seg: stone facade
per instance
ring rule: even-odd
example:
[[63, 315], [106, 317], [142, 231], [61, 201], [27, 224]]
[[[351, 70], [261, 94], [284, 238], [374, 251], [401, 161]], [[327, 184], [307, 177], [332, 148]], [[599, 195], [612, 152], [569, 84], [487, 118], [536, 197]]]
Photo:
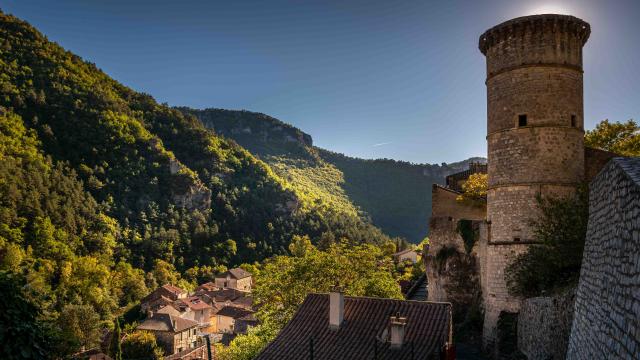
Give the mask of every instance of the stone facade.
[[640, 352], [640, 253], [640, 158], [614, 158], [592, 182], [590, 189], [589, 221], [579, 284], [577, 289], [574, 319], [569, 344], [567, 359], [637, 359]]
[[[434, 301], [443, 302], [450, 301], [451, 295], [449, 285], [451, 281], [451, 276], [455, 266], [459, 261], [458, 257], [465, 253], [465, 247], [463, 239], [456, 230], [457, 226], [457, 219], [449, 217], [432, 217], [430, 224], [430, 241], [429, 252], [423, 258], [425, 263], [428, 287], [428, 301]], [[439, 259], [438, 255], [444, 248], [456, 250], [454, 254], [446, 259]], [[461, 292], [466, 292], [467, 289], [460, 289]]]
[[562, 294], [550, 297], [537, 297], [523, 300], [518, 317], [518, 349], [530, 360], [564, 360], [566, 356], [568, 341], [572, 323], [575, 298], [575, 288]]
[[[429, 246], [423, 257], [425, 263], [428, 288], [428, 301], [449, 301], [468, 291], [465, 289], [452, 289], [451, 285], [461, 265], [472, 262], [476, 264], [476, 254], [467, 254], [464, 241], [457, 229], [459, 220], [473, 220], [473, 226], [479, 230], [480, 225], [486, 217], [486, 207], [485, 203], [473, 204], [457, 201], [457, 197], [461, 193], [434, 183], [432, 190], [432, 213], [429, 226], [430, 232], [429, 236], [430, 242]], [[456, 253], [443, 261], [437, 254], [443, 249], [450, 249]], [[479, 269], [468, 276], [475, 278], [479, 277]], [[467, 171], [467, 177], [474, 172]], [[466, 259], [473, 256], [475, 259]]]
[[[446, 302], [452, 303], [454, 325], [469, 328], [468, 319], [472, 318], [472, 313], [480, 311], [481, 303], [480, 276], [481, 272], [478, 256], [478, 246], [486, 216], [486, 203], [482, 201], [471, 202], [455, 200], [461, 194], [452, 188], [463, 182], [472, 174], [486, 172], [486, 165], [471, 165], [470, 169], [456, 174], [447, 179], [448, 187], [434, 184], [432, 191], [432, 214], [430, 222], [429, 246], [425, 248], [423, 258], [426, 268], [426, 275], [428, 287], [427, 296], [427, 301]], [[462, 235], [463, 232], [467, 238], [466, 245]], [[478, 336], [475, 334], [467, 334], [467, 336]]]
[[[486, 204], [479, 204], [475, 205], [457, 201], [456, 199], [460, 193], [456, 191], [437, 184], [434, 184], [432, 188], [432, 201], [431, 218], [435, 218], [439, 217], [474, 220], [482, 220], [486, 219]], [[434, 237], [432, 233], [430, 233], [430, 238]]]
[[485, 315], [483, 339], [488, 347], [495, 342], [497, 320], [502, 311], [518, 313], [521, 301], [508, 294], [503, 271], [517, 255], [526, 251], [533, 238], [530, 221], [537, 213], [536, 195], [569, 195], [578, 183], [584, 179], [583, 102], [582, 48], [591, 33], [589, 24], [572, 16], [558, 15], [536, 15], [509, 20], [485, 32], [479, 39], [479, 48], [486, 57], [487, 67], [487, 105], [488, 113], [487, 132], [488, 152], [487, 237], [486, 248], [482, 250], [487, 256], [482, 260]]

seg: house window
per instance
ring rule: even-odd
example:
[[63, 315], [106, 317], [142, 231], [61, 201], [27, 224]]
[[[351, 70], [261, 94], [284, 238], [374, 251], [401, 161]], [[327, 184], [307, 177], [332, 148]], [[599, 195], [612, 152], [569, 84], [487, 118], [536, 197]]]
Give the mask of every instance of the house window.
[[571, 127], [576, 127], [577, 122], [576, 119], [576, 115], [571, 115]]
[[518, 117], [518, 126], [521, 127], [527, 126], [527, 115], [525, 114], [520, 114]]
[[514, 237], [513, 240], [515, 242], [520, 242], [520, 237]]

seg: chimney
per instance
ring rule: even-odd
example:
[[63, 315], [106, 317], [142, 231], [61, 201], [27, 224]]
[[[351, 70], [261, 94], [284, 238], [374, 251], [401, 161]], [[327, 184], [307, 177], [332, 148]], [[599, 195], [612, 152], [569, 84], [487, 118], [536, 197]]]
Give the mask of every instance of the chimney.
[[338, 286], [334, 286], [329, 294], [329, 328], [332, 330], [338, 330], [340, 326], [343, 321], [344, 313], [344, 296], [342, 288]]
[[404, 341], [405, 327], [408, 320], [404, 317], [400, 317], [400, 313], [397, 313], [396, 316], [392, 316], [390, 320], [390, 347], [397, 349], [402, 347]]

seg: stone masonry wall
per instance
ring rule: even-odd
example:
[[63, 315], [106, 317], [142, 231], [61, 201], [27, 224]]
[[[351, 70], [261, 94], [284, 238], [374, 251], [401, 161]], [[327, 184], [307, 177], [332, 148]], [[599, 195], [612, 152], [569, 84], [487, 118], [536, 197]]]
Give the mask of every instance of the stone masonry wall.
[[590, 198], [589, 221], [580, 278], [577, 290], [574, 318], [568, 349], [567, 359], [637, 359], [640, 350], [640, 158], [613, 158], [592, 182], [590, 188]]
[[545, 183], [574, 185], [584, 178], [584, 135], [582, 130], [569, 127], [520, 127], [509, 131], [504, 131], [488, 136], [488, 158], [489, 188], [516, 183], [527, 184]]
[[539, 211], [536, 197], [538, 194], [544, 197], [566, 197], [575, 191], [575, 186], [547, 185], [537, 184], [539, 185], [517, 185], [500, 187], [493, 189], [489, 189], [487, 195], [487, 220], [491, 222], [491, 226], [489, 242], [494, 243], [517, 242], [516, 238], [521, 242], [529, 242], [534, 240], [533, 230], [530, 225], [532, 220], [536, 218]]
[[[428, 301], [450, 301], [450, 294], [449, 294], [452, 271], [457, 270], [450, 267], [457, 265], [460, 261], [471, 260], [459, 258], [473, 256], [466, 253], [464, 241], [457, 231], [458, 221], [462, 219], [475, 221], [476, 225], [483, 223], [486, 216], [486, 205], [480, 204], [475, 205], [457, 201], [456, 198], [459, 193], [435, 184], [432, 190], [432, 215], [429, 226], [430, 232], [429, 237], [430, 241], [428, 254], [424, 257], [426, 269], [428, 287]], [[457, 254], [441, 264], [435, 259], [442, 248], [455, 249]], [[479, 271], [476, 271], [469, 276], [479, 277]]]
[[[583, 130], [583, 75], [580, 70], [557, 67], [542, 66], [538, 67], [531, 66], [516, 69], [496, 75], [487, 80], [488, 102], [488, 134], [492, 134], [518, 126], [518, 114], [527, 114], [527, 126], [563, 126], [567, 128], [574, 127]], [[575, 116], [573, 125], [571, 121], [571, 115]]]
[[444, 248], [452, 248], [458, 253], [465, 253], [465, 249], [463, 240], [456, 230], [458, 220], [451, 217], [432, 217], [430, 223], [430, 242], [428, 254], [424, 257], [426, 270], [428, 289], [428, 301], [436, 301], [443, 302], [448, 301], [448, 296], [446, 288], [449, 280], [447, 276], [447, 260], [441, 265], [436, 258], [439, 252]]
[[458, 219], [478, 220], [482, 220], [486, 219], [486, 204], [478, 204], [476, 205], [458, 201], [456, 199], [459, 193], [450, 189], [445, 188], [434, 183], [432, 190], [432, 217], [450, 217]]
[[486, 347], [490, 348], [496, 339], [496, 327], [500, 313], [503, 311], [514, 313], [518, 313], [520, 306], [520, 299], [512, 297], [508, 292], [504, 276], [505, 268], [520, 254], [526, 251], [529, 245], [524, 244], [506, 244], [498, 245], [489, 243], [486, 248], [486, 269], [485, 278], [481, 281], [485, 286], [483, 293], [485, 316], [483, 328], [483, 340]]
[[575, 298], [575, 288], [562, 294], [551, 297], [538, 297], [526, 299], [522, 303], [518, 317], [518, 328], [517, 332], [518, 340], [518, 349], [530, 360], [565, 360], [572, 323]]

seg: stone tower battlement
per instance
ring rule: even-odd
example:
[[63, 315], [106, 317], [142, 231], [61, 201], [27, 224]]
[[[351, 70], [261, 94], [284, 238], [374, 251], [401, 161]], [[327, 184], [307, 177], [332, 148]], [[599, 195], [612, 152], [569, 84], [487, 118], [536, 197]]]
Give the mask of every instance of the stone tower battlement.
[[540, 64], [571, 67], [582, 70], [582, 48], [590, 36], [590, 25], [579, 18], [567, 15], [543, 14], [516, 18], [500, 24], [488, 30], [479, 37], [479, 49], [487, 58], [487, 76], [491, 77], [501, 72], [517, 67]]
[[485, 317], [484, 333], [485, 343], [490, 344], [495, 335], [496, 323], [501, 312], [518, 312], [519, 300], [512, 297], [508, 292], [504, 276], [505, 268], [535, 240], [530, 223], [538, 214], [536, 195], [551, 196], [564, 196], [572, 193], [584, 177], [584, 153], [582, 48], [591, 33], [589, 24], [573, 16], [547, 14], [516, 18], [493, 27], [480, 36], [479, 49], [486, 56], [487, 72], [487, 112], [488, 178], [487, 207], [488, 236], [484, 285]]

